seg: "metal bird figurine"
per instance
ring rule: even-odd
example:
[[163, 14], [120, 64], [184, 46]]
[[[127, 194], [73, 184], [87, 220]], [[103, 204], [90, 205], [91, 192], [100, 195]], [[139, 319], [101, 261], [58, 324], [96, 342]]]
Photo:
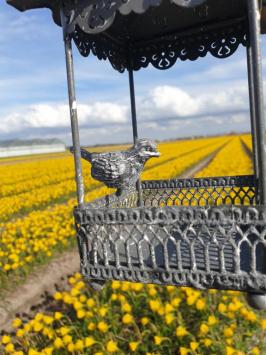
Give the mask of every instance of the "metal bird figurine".
[[[156, 143], [147, 139], [138, 139], [136, 143], [127, 150], [121, 151], [115, 151], [107, 153], [91, 153], [82, 148], [81, 149], [81, 157], [90, 162], [91, 164], [91, 174], [93, 178], [104, 183], [107, 186], [111, 188], [117, 188], [116, 196], [120, 196], [125, 191], [135, 188], [137, 180], [138, 180], [146, 162], [153, 157], [159, 157], [160, 153], [158, 152]], [[73, 153], [73, 147], [69, 150]]]

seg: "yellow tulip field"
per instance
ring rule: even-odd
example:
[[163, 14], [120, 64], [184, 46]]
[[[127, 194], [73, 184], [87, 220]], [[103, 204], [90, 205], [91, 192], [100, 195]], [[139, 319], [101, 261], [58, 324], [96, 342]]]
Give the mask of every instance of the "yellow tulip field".
[[[33, 316], [19, 315], [13, 320], [13, 331], [3, 332], [0, 338], [0, 354], [33, 355], [90, 354], [94, 355], [125, 354], [164, 355], [252, 355], [266, 354], [266, 313], [253, 311], [247, 304], [243, 295], [239, 292], [210, 290], [202, 291], [182, 287], [146, 285], [115, 281], [108, 283], [101, 292], [92, 291], [85, 283], [80, 274], [76, 273], [68, 279], [69, 286], [56, 292], [46, 307], [35, 311]], [[62, 154], [21, 159], [0, 159], [0, 288], [8, 289], [14, 280], [23, 281], [38, 265], [47, 263], [58, 254], [76, 247], [75, 233], [73, 223], [72, 210], [76, 203], [73, 156], [67, 152]], [[174, 178], [184, 174], [192, 167], [212, 155], [212, 159], [209, 164], [196, 173], [196, 177], [246, 175], [252, 174], [252, 161], [246, 151], [252, 149], [251, 139], [249, 135], [235, 136], [227, 136], [163, 142], [159, 144], [160, 158], [149, 160], [141, 178], [146, 180]], [[110, 193], [110, 189], [91, 178], [89, 163], [83, 162], [87, 202]], [[104, 147], [97, 150], [105, 150], [117, 149], [122, 147]]]

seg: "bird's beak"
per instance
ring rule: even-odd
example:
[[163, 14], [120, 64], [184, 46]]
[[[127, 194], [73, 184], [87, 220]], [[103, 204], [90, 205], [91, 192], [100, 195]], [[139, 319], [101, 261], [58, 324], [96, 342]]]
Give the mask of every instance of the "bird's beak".
[[156, 151], [158, 152], [152, 152], [148, 151], [147, 153], [146, 151], [146, 154], [152, 157], [160, 157], [161, 153], [160, 155], [160, 152]]

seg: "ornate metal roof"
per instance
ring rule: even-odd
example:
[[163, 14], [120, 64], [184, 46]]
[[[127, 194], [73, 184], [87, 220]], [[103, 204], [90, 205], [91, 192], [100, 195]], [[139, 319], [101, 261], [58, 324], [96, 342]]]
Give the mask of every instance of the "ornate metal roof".
[[[89, 17], [89, 21], [93, 18], [92, 22], [102, 23], [107, 21], [110, 26], [114, 18], [117, 11], [124, 15], [128, 15], [132, 12], [138, 14], [144, 13], [151, 7], [160, 5], [164, 0], [117, 0], [113, 1], [107, 0], [81, 0], [77, 1], [69, 0], [64, 1], [56, 0], [6, 0], [7, 3], [21, 11], [39, 8], [48, 8], [52, 10], [54, 19], [55, 19], [57, 24], [60, 24], [59, 8], [61, 2], [68, 8], [76, 8], [80, 14], [82, 11], [84, 16], [85, 12], [87, 12], [89, 8], [92, 13]], [[208, 0], [168, 0], [172, 3], [174, 3], [182, 7], [194, 7], [202, 4]], [[105, 28], [101, 26], [98, 30]], [[82, 10], [86, 8], [86, 10]]]
[[177, 59], [186, 60], [194, 60], [209, 53], [219, 58], [227, 57], [234, 53], [240, 44], [246, 45], [247, 40], [247, 19], [246, 0], [231, 0], [226, 2], [222, 0], [83, 0], [76, 1], [71, 0], [6, 0], [9, 4], [21, 11], [45, 7], [52, 10], [54, 21], [60, 26], [60, 3], [67, 20], [66, 33], [73, 38], [82, 56], [88, 56], [90, 52], [97, 56], [101, 60], [109, 59], [113, 67], [121, 72], [130, 67], [135, 70], [145, 67], [150, 64], [159, 69], [166, 69], [174, 65]]
[[[163, 6], [167, 3], [173, 5], [177, 5], [182, 8], [195, 8], [201, 5], [198, 14], [201, 14], [199, 19], [203, 24], [207, 19], [211, 19], [214, 9], [217, 9], [219, 14], [217, 20], [224, 18], [231, 17], [235, 11], [235, 8], [238, 8], [240, 13], [243, 12], [243, 7], [245, 7], [245, 0], [232, 0], [225, 5], [224, 1], [214, 0], [112, 0], [80, 0], [76, 1], [72, 0], [6, 0], [7, 3], [21, 11], [39, 8], [48, 8], [52, 10], [56, 23], [60, 25], [59, 6], [62, 3], [66, 10], [71, 12], [71, 19], [73, 23], [82, 24], [84, 30], [88, 31], [89, 33], [100, 32], [105, 30], [112, 25], [117, 13], [124, 15], [135, 14], [142, 14], [151, 8]], [[262, 14], [262, 25], [265, 26], [266, 20], [265, 12], [266, 4], [266, 0], [261, 0]], [[163, 11], [162, 16], [166, 17], [170, 14]], [[86, 19], [87, 26], [82, 22]], [[187, 20], [186, 15], [182, 20]], [[179, 23], [182, 18], [179, 16]]]

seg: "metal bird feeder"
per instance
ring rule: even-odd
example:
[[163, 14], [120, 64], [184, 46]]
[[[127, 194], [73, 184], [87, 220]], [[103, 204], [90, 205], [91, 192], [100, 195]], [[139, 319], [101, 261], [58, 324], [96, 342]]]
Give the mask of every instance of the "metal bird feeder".
[[[121, 280], [166, 285], [189, 286], [201, 289], [211, 288], [247, 291], [250, 304], [257, 308], [265, 308], [266, 276], [266, 182], [265, 131], [260, 39], [260, 34], [266, 32], [266, 1], [249, 0], [48, 0], [6, 0], [9, 4], [22, 11], [35, 8], [49, 8], [57, 25], [62, 26], [65, 46], [69, 99], [75, 162], [78, 204], [74, 211], [82, 273], [96, 289], [107, 280]], [[134, 89], [133, 72], [150, 66], [165, 71], [177, 62], [188, 60], [193, 61], [209, 54], [222, 59], [233, 55], [241, 44], [246, 47], [253, 150], [254, 176], [229, 176], [206, 178], [141, 181], [135, 190], [122, 196], [110, 195], [89, 204], [85, 203], [82, 173], [72, 54], [72, 41], [76, 45], [81, 55], [86, 56], [92, 54], [100, 60], [109, 60], [113, 68], [121, 73], [128, 72], [130, 92], [134, 143], [138, 139]]]

